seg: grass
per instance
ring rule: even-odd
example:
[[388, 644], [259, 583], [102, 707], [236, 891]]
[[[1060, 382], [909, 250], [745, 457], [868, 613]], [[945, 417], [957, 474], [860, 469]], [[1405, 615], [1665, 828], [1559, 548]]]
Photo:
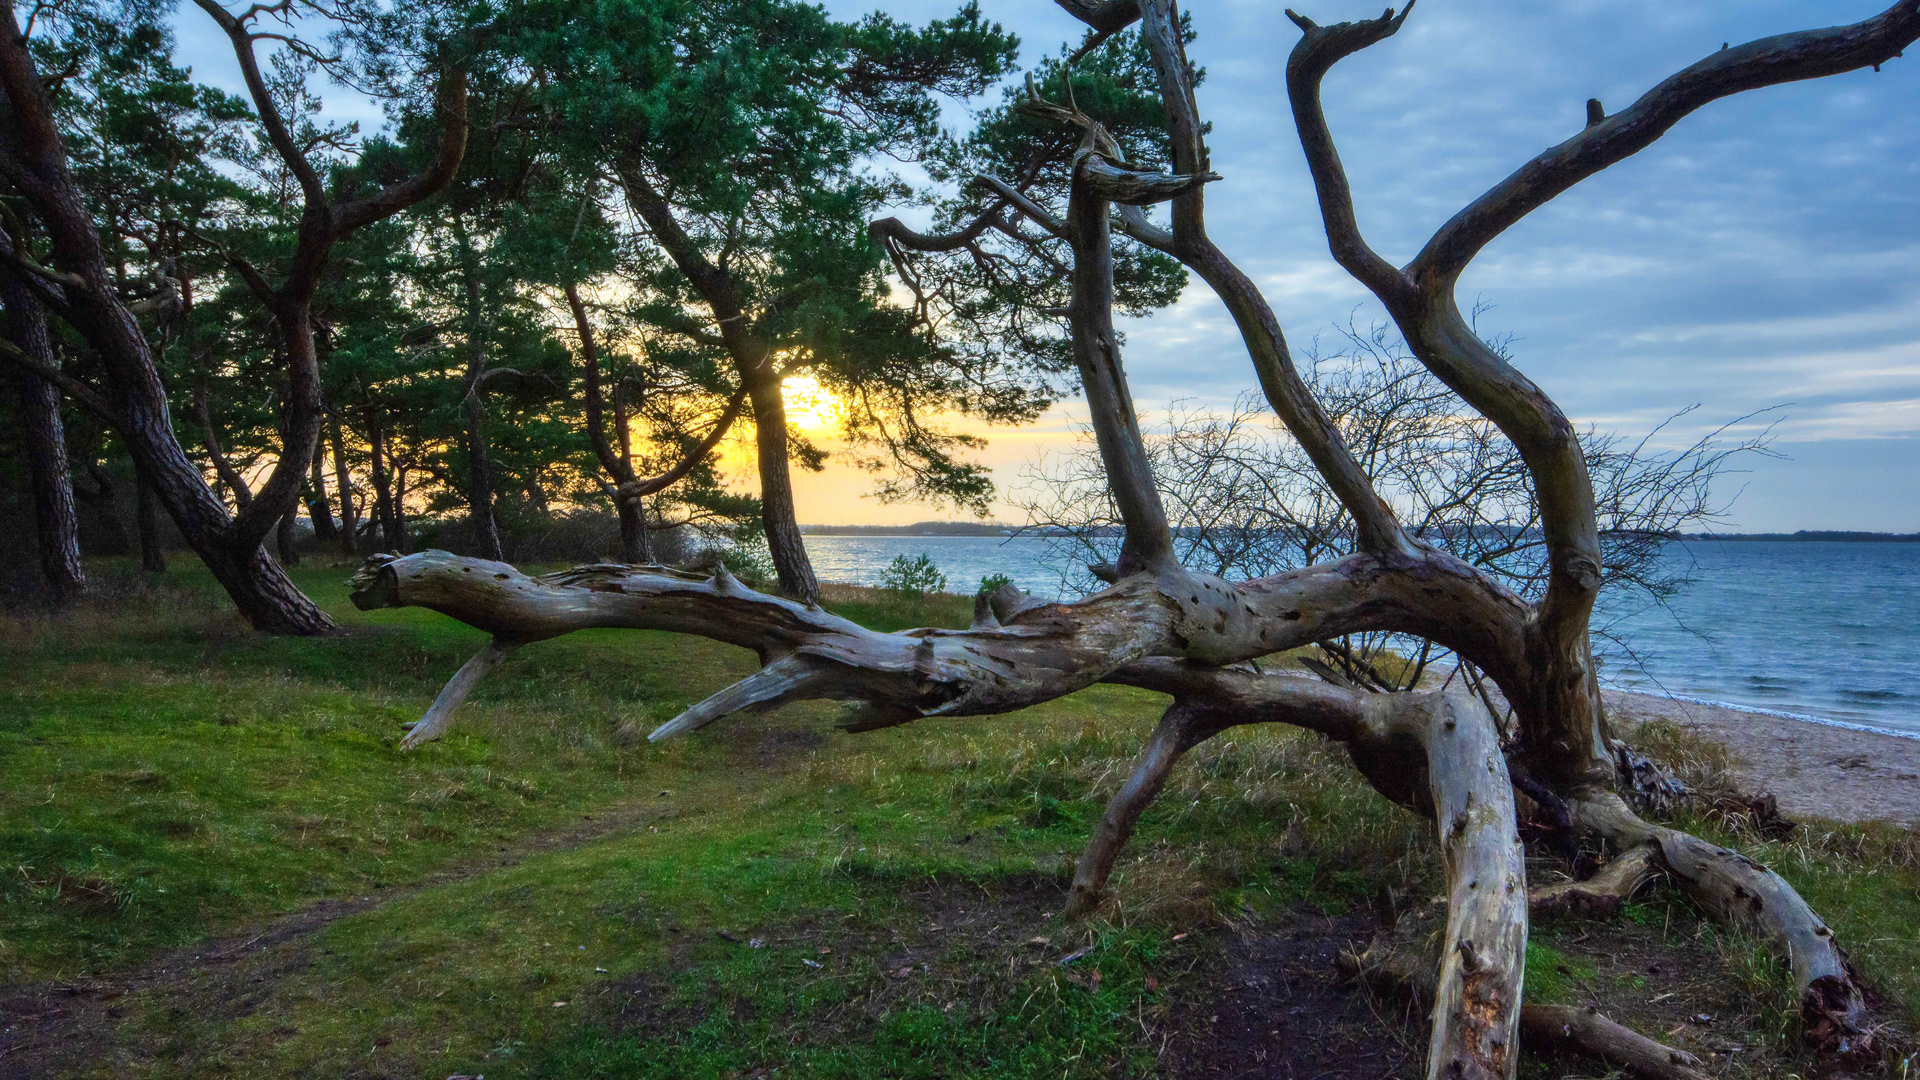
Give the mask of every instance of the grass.
[[[152, 584], [110, 583], [105, 597], [67, 615], [0, 618], [0, 643], [14, 659], [0, 682], [0, 984], [90, 986], [103, 1018], [85, 1052], [54, 1062], [77, 1076], [339, 1075], [540, 1077], [919, 1076], [1026, 1077], [1160, 1075], [1173, 1045], [1208, 1037], [1195, 1004], [1217, 995], [1239, 935], [1284, 935], [1304, 917], [1362, 915], [1381, 888], [1430, 894], [1438, 871], [1427, 825], [1378, 799], [1323, 740], [1277, 729], [1241, 729], [1188, 755], [1123, 857], [1104, 918], [1077, 928], [1057, 921], [1064, 872], [1165, 702], [1146, 692], [1103, 686], [1010, 717], [934, 721], [852, 737], [833, 731], [827, 702], [738, 720], [659, 746], [620, 738], [623, 721], [647, 728], [752, 669], [751, 654], [702, 640], [650, 633], [585, 633], [519, 650], [477, 691], [446, 739], [403, 755], [396, 740], [483, 636], [426, 611], [354, 612], [345, 602], [345, 566], [305, 567], [296, 577], [348, 630], [324, 641], [269, 639], [245, 632], [194, 567]], [[1910, 834], [1822, 828], [1780, 845], [1735, 835], [1802, 888], [1896, 1002], [1920, 1000], [1914, 930], [1920, 919]], [[1664, 899], [1630, 911], [1621, 932], [1690, 948], [1756, 1002], [1755, 1024], [1785, 1031], [1778, 963]], [[1534, 1000], [1610, 1001], [1646, 990], [1572, 928], [1543, 927], [1530, 947], [1528, 984]], [[833, 589], [828, 606], [880, 629], [967, 622], [968, 600]], [[254, 944], [273, 918], [325, 900], [348, 904], [300, 934]], [[223, 940], [220, 964], [183, 961]]]

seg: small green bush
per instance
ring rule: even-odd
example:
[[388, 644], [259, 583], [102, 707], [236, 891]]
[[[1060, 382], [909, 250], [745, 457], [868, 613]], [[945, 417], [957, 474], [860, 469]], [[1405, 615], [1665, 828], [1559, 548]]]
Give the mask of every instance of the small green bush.
[[1014, 584], [1009, 576], [996, 572], [982, 577], [978, 592], [992, 593], [1005, 586]]
[[720, 558], [732, 575], [752, 588], [764, 589], [777, 580], [777, 574], [770, 555], [766, 551], [763, 545], [733, 545], [721, 549]]
[[943, 592], [948, 581], [927, 553], [922, 553], [910, 559], [905, 555], [896, 556], [883, 577], [882, 588], [899, 597], [920, 601], [930, 593]]

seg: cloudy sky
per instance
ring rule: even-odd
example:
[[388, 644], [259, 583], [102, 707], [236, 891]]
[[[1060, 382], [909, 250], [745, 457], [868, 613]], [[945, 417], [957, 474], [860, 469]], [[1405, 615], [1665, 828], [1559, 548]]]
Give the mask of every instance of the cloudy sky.
[[[1481, 326], [1514, 337], [1515, 360], [1578, 422], [1638, 435], [1687, 405], [1700, 405], [1676, 439], [1759, 410], [1775, 409], [1779, 460], [1753, 459], [1727, 485], [1735, 528], [1920, 530], [1920, 130], [1920, 58], [1869, 71], [1753, 92], [1706, 107], [1649, 149], [1574, 189], [1495, 241], [1463, 279], [1460, 297], [1492, 304]], [[1392, 261], [1403, 262], [1454, 212], [1533, 155], [1580, 129], [1589, 96], [1616, 112], [1668, 74], [1729, 43], [1871, 16], [1875, 0], [1550, 0], [1425, 0], [1396, 37], [1340, 64], [1326, 82], [1325, 97], [1370, 242]], [[1209, 72], [1199, 96], [1220, 181], [1209, 188], [1208, 215], [1213, 236], [1263, 287], [1298, 353], [1351, 316], [1363, 323], [1383, 313], [1328, 257], [1284, 95], [1283, 66], [1298, 33], [1273, 0], [1193, 0], [1194, 60]], [[1128, 326], [1127, 368], [1138, 402], [1149, 414], [1176, 399], [1223, 405], [1253, 384], [1250, 365], [1223, 307], [1197, 282], [1175, 307]], [[882, 507], [861, 496], [866, 479], [841, 468], [799, 484], [803, 521], [911, 521], [933, 516], [923, 507]], [[1046, 0], [980, 0], [987, 16], [1020, 33], [1025, 64], [1079, 36], [1077, 25]], [[1061, 447], [1077, 408], [1070, 401], [1037, 430], [993, 430], [987, 457], [1004, 485], [1018, 485], [1022, 464]], [[227, 82], [230, 70], [190, 9], [181, 18], [183, 51], [207, 81]], [[1303, 0], [1321, 23], [1378, 15], [1380, 0]], [[918, 21], [952, 12], [953, 0], [887, 0], [886, 11]], [[831, 0], [835, 13], [853, 17], [874, 3]]]

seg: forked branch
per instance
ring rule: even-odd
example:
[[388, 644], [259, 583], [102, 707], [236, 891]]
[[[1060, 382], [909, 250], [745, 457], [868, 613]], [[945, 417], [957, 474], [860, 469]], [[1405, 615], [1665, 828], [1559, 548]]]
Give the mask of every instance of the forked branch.
[[1392, 9], [1376, 19], [1322, 26], [1288, 8], [1286, 14], [1304, 32], [1301, 41], [1290, 54], [1287, 69], [1287, 85], [1298, 132], [1314, 182], [1332, 254], [1343, 268], [1375, 292], [1401, 292], [1411, 287], [1407, 278], [1369, 246], [1359, 230], [1349, 183], [1326, 121], [1319, 94], [1320, 80], [1336, 61], [1395, 34], [1405, 22], [1414, 5], [1409, 3], [1397, 16]]
[[[1241, 334], [1267, 400], [1306, 453], [1354, 521], [1356, 543], [1362, 550], [1379, 553], [1410, 551], [1412, 546], [1392, 511], [1374, 489], [1365, 472], [1297, 372], [1278, 320], [1256, 285], [1207, 235], [1204, 212], [1204, 188], [1196, 185], [1171, 200], [1171, 230], [1157, 231], [1136, 213], [1122, 213], [1127, 233], [1172, 255], [1204, 279], [1226, 305]], [[1173, 172], [1191, 175], [1209, 172], [1192, 68], [1186, 56], [1172, 0], [1141, 0], [1141, 32], [1154, 66], [1167, 119]]]
[[1690, 113], [1718, 99], [1749, 90], [1880, 66], [1897, 57], [1920, 36], [1920, 0], [1901, 0], [1874, 17], [1849, 25], [1779, 35], [1720, 50], [1662, 81], [1627, 108], [1591, 124], [1568, 140], [1542, 153], [1467, 206], [1437, 232], [1407, 270], [1416, 281], [1453, 281], [1486, 244], [1519, 220], [1584, 179], [1649, 146]]

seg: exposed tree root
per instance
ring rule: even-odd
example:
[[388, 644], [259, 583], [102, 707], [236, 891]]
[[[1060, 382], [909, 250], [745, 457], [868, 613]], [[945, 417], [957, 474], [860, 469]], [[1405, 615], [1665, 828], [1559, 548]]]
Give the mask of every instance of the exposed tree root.
[[1598, 1058], [1638, 1076], [1658, 1080], [1706, 1080], [1706, 1074], [1698, 1069], [1703, 1064], [1696, 1056], [1664, 1045], [1624, 1027], [1593, 1009], [1567, 1006], [1530, 1005], [1523, 1008], [1521, 1021], [1523, 1036], [1530, 1047], [1550, 1049], [1558, 1053]]
[[1645, 848], [1681, 890], [1711, 913], [1728, 921], [1757, 927], [1768, 934], [1791, 962], [1808, 1040], [1824, 1055], [1863, 1059], [1871, 1057], [1873, 1037], [1861, 990], [1831, 931], [1787, 882], [1750, 858], [1680, 831], [1646, 822], [1633, 813], [1619, 797], [1609, 792], [1591, 794], [1568, 801], [1583, 832], [1607, 840], [1623, 851]]

